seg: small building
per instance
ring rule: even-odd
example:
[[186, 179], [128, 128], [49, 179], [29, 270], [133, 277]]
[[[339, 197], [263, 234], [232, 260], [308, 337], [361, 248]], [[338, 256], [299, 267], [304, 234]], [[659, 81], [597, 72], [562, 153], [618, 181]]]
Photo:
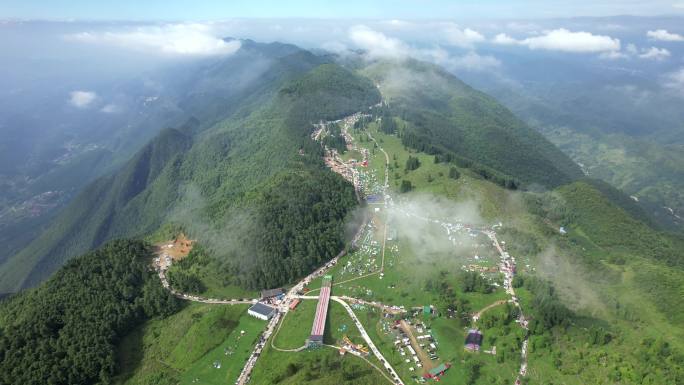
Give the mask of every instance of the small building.
[[442, 375], [450, 368], [450, 364], [440, 364], [440, 365], [434, 368], [429, 370], [427, 375], [423, 377], [430, 378], [434, 378]]
[[248, 309], [248, 314], [254, 317], [264, 320], [268, 320], [273, 317], [276, 311], [275, 308], [262, 303], [257, 302], [253, 306]]
[[483, 336], [481, 332], [476, 329], [470, 329], [466, 338], [465, 345], [465, 349], [472, 351], [479, 351], [481, 345], [483, 340]]
[[317, 348], [322, 346], [323, 344], [323, 335], [311, 335], [306, 341], [305, 345], [309, 348]]
[[263, 290], [261, 292], [261, 300], [265, 300], [283, 295], [285, 293], [283, 288], [275, 288], [277, 289], [273, 289]]
[[289, 308], [290, 310], [294, 310], [298, 305], [300, 302], [300, 300], [299, 299], [295, 299], [290, 303]]

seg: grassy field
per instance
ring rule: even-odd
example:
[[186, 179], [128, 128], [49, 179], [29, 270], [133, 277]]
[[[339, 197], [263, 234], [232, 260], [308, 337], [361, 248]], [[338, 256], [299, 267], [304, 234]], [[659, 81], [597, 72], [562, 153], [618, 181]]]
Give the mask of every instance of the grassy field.
[[252, 373], [250, 384], [261, 385], [281, 384], [288, 385], [310, 384], [315, 385], [337, 385], [341, 384], [356, 385], [377, 385], [388, 384], [391, 383], [375, 369], [359, 358], [349, 354], [341, 357], [336, 349], [325, 347], [314, 350], [307, 350], [295, 353], [287, 352], [280, 352], [273, 349], [269, 345], [264, 350]]
[[[220, 305], [190, 304], [180, 312], [166, 319], [150, 321], [127, 336], [120, 345], [119, 354], [120, 375], [116, 379], [116, 384], [223, 384], [235, 381], [258, 336], [265, 326], [264, 322], [246, 315], [247, 305]], [[214, 367], [214, 363], [220, 363], [220, 368]]]
[[278, 332], [273, 341], [274, 345], [281, 349], [295, 349], [304, 345], [306, 340], [310, 335], [315, 313], [317, 300], [302, 300], [295, 310], [287, 313]]
[[[251, 384], [298, 384], [302, 383], [313, 384], [381, 384], [388, 381], [377, 370], [361, 359], [349, 354], [342, 357], [336, 350], [326, 346], [316, 349], [308, 349], [297, 352], [280, 352], [268, 345], [262, 354], [253, 372]], [[296, 309], [287, 314], [273, 342], [278, 349], [295, 349], [301, 347], [310, 333], [317, 300], [303, 300]], [[324, 344], [339, 346], [345, 335], [354, 343], [365, 345], [358, 330], [342, 305], [331, 300], [325, 327]], [[368, 360], [380, 367], [378, 359], [370, 356]]]

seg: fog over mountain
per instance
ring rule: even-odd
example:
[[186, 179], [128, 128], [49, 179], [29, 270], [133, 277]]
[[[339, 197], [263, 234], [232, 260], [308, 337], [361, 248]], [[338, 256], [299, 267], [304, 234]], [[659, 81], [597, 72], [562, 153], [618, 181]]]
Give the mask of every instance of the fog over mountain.
[[28, 0], [0, 10], [0, 299], [0, 384], [115, 384], [119, 385], [234, 384], [318, 385], [441, 382], [447, 384], [684, 384], [684, 67], [684, 4], [603, 0], [562, 3], [528, 0], [506, 2], [386, 1], [322, 4], [314, 1], [202, 2], [87, 3], [58, 1], [44, 7]]

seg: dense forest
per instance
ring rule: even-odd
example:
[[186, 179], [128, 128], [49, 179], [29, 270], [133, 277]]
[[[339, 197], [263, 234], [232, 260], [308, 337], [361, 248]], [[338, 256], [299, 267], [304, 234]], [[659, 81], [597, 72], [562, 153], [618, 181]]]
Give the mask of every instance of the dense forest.
[[71, 260], [50, 279], [37, 288], [7, 299], [0, 305], [0, 384], [81, 384], [108, 383], [115, 372], [115, 357], [116, 345], [125, 334], [150, 317], [170, 315], [179, 308], [180, 302], [162, 287], [159, 280], [150, 268], [151, 253], [149, 246], [137, 241], [113, 241], [97, 250]]
[[[242, 238], [242, 242], [228, 259], [229, 273], [235, 284], [252, 289], [268, 288], [283, 285], [307, 274], [339, 253], [344, 247], [344, 229], [346, 216], [356, 204], [356, 200], [353, 187], [339, 176], [324, 170], [312, 170], [304, 173], [283, 175], [256, 199], [256, 214], [250, 228], [252, 236]], [[247, 260], [244, 255], [250, 256]]]

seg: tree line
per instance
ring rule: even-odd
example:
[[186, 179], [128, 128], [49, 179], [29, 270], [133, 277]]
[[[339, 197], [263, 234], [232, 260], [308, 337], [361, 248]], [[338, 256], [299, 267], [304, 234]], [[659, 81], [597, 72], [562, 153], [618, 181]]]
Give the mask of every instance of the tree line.
[[44, 385], [109, 383], [116, 370], [116, 347], [121, 338], [145, 320], [157, 316], [166, 316], [179, 310], [180, 302], [162, 287], [159, 279], [150, 268], [152, 255], [149, 246], [139, 241], [113, 241], [96, 250], [71, 260], [50, 279], [37, 288], [7, 299], [0, 304], [0, 384]]

